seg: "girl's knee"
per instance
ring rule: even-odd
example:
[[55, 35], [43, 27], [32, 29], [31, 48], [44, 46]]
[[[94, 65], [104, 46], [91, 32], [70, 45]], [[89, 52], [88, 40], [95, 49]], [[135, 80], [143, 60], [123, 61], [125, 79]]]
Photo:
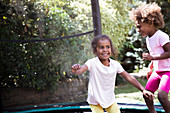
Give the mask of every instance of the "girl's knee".
[[150, 100], [148, 96], [147, 98], [143, 93], [143, 98], [146, 100]]

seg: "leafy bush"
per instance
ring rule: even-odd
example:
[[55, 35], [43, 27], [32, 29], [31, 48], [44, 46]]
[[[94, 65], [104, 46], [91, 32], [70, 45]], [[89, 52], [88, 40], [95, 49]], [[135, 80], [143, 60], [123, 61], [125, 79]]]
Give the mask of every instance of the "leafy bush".
[[116, 48], [121, 48], [122, 46], [122, 44], [121, 43], [125, 41], [125, 39], [128, 35], [129, 29], [131, 29], [133, 24], [128, 17], [128, 11], [129, 11], [131, 7], [131, 3], [126, 0], [112, 0], [114, 1], [108, 0], [103, 0], [101, 1], [100, 2], [101, 21], [102, 25], [102, 32], [103, 34], [107, 34], [112, 39], [113, 43]]
[[[54, 41], [42, 42], [19, 43], [11, 42], [0, 42], [0, 50], [1, 48], [0, 59], [1, 63], [0, 64], [1, 76], [0, 74], [1, 84], [2, 87], [33, 87], [39, 89], [43, 89], [47, 86], [50, 86], [56, 89], [58, 81], [64, 81], [65, 79], [74, 77], [70, 71], [70, 68], [73, 62], [81, 61], [78, 63], [84, 62], [91, 53], [85, 48], [88, 48], [87, 43], [89, 43], [89, 39], [90, 35], [77, 38], [67, 39]], [[85, 32], [78, 27], [79, 23], [74, 23], [74, 19], [67, 12], [69, 8], [67, 3], [62, 1], [55, 0], [50, 3], [44, 4], [48, 2], [32, 1], [14, 1], [8, 2], [4, 1], [0, 1], [1, 10], [1, 26], [0, 31], [1, 35], [1, 39], [20, 40], [46, 39], [51, 38], [55, 38], [65, 36], [72, 35], [76, 33]], [[56, 4], [61, 4], [57, 6]]]

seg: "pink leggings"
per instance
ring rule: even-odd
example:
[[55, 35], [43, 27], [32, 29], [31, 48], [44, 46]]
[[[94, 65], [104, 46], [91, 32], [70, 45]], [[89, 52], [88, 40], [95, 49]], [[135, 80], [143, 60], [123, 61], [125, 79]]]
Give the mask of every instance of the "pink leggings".
[[145, 88], [148, 90], [152, 91], [153, 92], [154, 92], [158, 89], [162, 90], [168, 93], [169, 93], [170, 87], [170, 71], [166, 71], [162, 72], [153, 72], [148, 81]]

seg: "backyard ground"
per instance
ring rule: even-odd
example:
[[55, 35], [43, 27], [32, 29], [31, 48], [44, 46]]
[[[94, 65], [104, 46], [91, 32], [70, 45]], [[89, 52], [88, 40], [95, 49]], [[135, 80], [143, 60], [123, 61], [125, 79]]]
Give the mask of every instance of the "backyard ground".
[[[126, 83], [116, 86], [115, 91], [117, 102], [124, 103], [131, 103], [144, 102], [144, 101], [143, 97], [142, 92], [141, 92], [137, 89], [127, 82], [124, 82]], [[136, 79], [144, 86], [146, 85], [147, 79], [140, 78]], [[158, 94], [157, 90], [154, 95], [154, 102], [159, 102], [157, 96], [157, 92]], [[170, 101], [170, 94], [168, 98], [169, 98]]]

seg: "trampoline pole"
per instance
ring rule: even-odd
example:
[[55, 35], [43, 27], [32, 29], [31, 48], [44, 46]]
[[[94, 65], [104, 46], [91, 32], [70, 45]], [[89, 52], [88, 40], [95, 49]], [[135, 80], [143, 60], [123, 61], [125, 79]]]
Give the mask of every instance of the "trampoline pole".
[[94, 36], [101, 35], [102, 34], [101, 21], [100, 11], [99, 2], [98, 0], [91, 0], [92, 11], [93, 21], [94, 32]]

